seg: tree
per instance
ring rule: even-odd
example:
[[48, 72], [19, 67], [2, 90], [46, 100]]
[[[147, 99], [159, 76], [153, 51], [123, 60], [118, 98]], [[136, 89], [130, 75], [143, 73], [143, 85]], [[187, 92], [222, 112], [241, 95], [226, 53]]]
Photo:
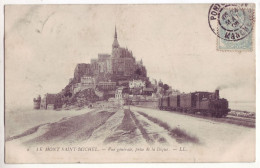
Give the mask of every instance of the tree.
[[165, 84], [163, 85], [164, 93], [165, 94], [167, 93], [165, 92], [169, 89], [169, 85]]
[[145, 84], [147, 88], [150, 87], [151, 87], [151, 83], [148, 79]]
[[159, 83], [159, 87], [162, 87], [163, 89], [163, 84], [164, 86], [163, 82], [160, 81]]
[[154, 93], [157, 93], [157, 89], [158, 90], [156, 86], [154, 89]]
[[135, 74], [139, 76], [141, 76], [142, 72], [140, 68], [138, 68], [135, 70]]
[[72, 93], [68, 90], [66, 90], [64, 96], [67, 97], [71, 97], [72, 95]]
[[163, 87], [165, 91], [169, 89], [169, 85], [165, 84], [164, 83]]

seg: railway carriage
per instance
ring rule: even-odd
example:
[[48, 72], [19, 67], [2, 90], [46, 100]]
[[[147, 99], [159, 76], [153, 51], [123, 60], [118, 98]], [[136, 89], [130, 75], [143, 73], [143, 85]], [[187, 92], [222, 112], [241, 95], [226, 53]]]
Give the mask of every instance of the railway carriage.
[[162, 97], [159, 101], [160, 106], [158, 107], [162, 110], [169, 110], [169, 106], [170, 108], [169, 103], [169, 97]]
[[190, 93], [188, 94], [184, 94], [180, 95], [180, 110], [184, 112], [192, 112], [193, 114], [195, 107], [196, 109], [196, 99], [195, 95], [196, 97], [195, 93]]
[[169, 97], [169, 109], [172, 110], [178, 110], [180, 106], [180, 95], [172, 96], [174, 95], [170, 96]]
[[162, 97], [159, 101], [158, 106], [160, 110], [180, 111], [190, 113], [201, 113], [204, 115], [209, 115], [213, 117], [222, 117], [227, 115], [230, 110], [228, 107], [228, 102], [225, 98], [220, 99], [219, 96], [219, 90], [214, 91], [216, 92], [196, 92], [185, 94], [184, 94], [173, 96]]

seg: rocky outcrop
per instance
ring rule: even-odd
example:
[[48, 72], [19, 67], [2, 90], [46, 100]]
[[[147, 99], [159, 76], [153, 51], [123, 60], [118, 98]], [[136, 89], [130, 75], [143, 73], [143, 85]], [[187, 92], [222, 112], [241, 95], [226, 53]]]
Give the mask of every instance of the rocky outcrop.
[[89, 64], [84, 63], [80, 63], [79, 65], [78, 63], [74, 71], [74, 79], [73, 79], [75, 83], [79, 83], [82, 76], [85, 75], [92, 76], [93, 74], [91, 70], [91, 65]]
[[90, 89], [86, 89], [82, 91], [78, 92], [75, 94], [70, 98], [69, 99], [68, 104], [70, 105], [74, 105], [72, 104], [80, 106], [86, 105], [92, 102], [94, 102], [98, 100], [99, 100], [99, 98], [96, 94], [94, 90], [95, 89], [88, 88]]

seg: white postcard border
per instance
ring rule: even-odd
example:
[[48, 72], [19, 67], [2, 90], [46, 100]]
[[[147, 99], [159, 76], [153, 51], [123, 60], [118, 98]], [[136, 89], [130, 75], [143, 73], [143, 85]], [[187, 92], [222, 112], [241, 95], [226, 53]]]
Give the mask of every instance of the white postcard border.
[[[221, 168], [225, 167], [232, 168], [253, 168], [260, 167], [260, 163], [259, 142], [260, 141], [259, 134], [259, 114], [256, 113], [256, 123], [256, 162], [254, 163], [193, 163], [177, 163], [157, 164], [159, 163], [139, 164], [87, 164], [89, 165], [83, 164], [5, 164], [4, 161], [4, 5], [11, 4], [127, 4], [131, 3], [140, 4], [149, 3], [147, 4], [166, 3], [164, 4], [173, 3], [213, 3], [213, 0], [199, 0], [195, 1], [187, 0], [179, 0], [175, 1], [165, 0], [158, 1], [150, 0], [126, 0], [122, 1], [118, 0], [108, 0], [110, 1], [103, 0], [101, 1], [89, 0], [29, 0], [0, 0], [0, 38], [1, 36], [0, 45], [0, 94], [0, 133], [0, 167], [7, 168], [31, 168], [35, 167], [42, 168], [48, 167], [57, 168], [61, 167], [63, 168], [82, 167], [86, 167], [86, 166], [95, 168], [112, 167], [118, 168], [124, 166], [125, 168], [132, 167], [149, 167], [153, 168], [162, 167], [171, 167], [173, 166], [179, 168], [202, 168], [208, 167]], [[260, 46], [259, 42], [260, 40], [259, 31], [256, 31], [256, 92], [256, 102], [260, 101], [259, 87], [260, 85], [260, 52]], [[249, 2], [247, 3], [256, 3], [256, 30], [259, 30], [259, 17], [260, 3], [259, 1], [249, 0], [244, 1], [242, 0], [232, 0], [228, 3], [234, 2], [235, 3]], [[259, 108], [259, 103], [256, 103], [256, 112]], [[223, 0], [218, 0], [218, 2], [228, 2]]]

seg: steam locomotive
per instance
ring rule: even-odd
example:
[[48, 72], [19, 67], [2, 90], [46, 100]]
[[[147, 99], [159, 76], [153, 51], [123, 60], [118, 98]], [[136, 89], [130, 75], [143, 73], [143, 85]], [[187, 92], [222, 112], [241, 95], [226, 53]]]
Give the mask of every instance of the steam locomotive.
[[173, 96], [173, 95], [160, 98], [158, 102], [158, 108], [161, 110], [176, 111], [180, 111], [188, 113], [193, 113], [193, 114], [197, 113], [201, 113], [204, 115], [209, 115], [212, 117], [218, 117], [216, 118], [224, 117], [227, 115], [230, 110], [228, 107], [228, 102], [227, 100], [223, 98], [219, 98], [219, 90], [214, 91], [216, 92], [194, 92], [186, 94], [177, 95]]

